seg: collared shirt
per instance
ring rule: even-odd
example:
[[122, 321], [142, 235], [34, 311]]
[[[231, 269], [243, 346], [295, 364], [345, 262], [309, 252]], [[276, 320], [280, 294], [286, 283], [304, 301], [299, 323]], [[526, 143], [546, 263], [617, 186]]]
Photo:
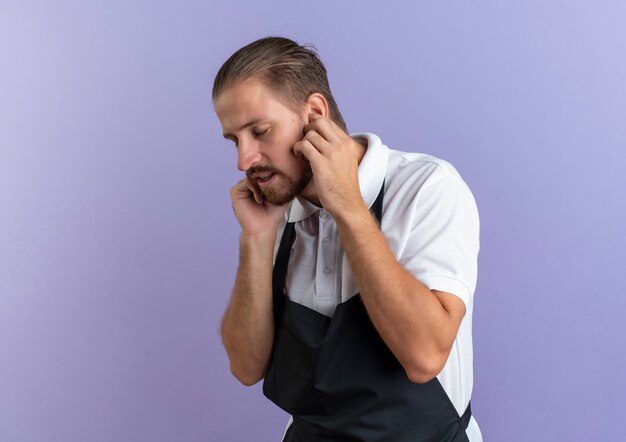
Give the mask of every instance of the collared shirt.
[[[456, 169], [447, 161], [422, 153], [410, 153], [389, 149], [376, 134], [364, 132], [349, 134], [354, 139], [367, 143], [367, 150], [358, 167], [358, 176], [362, 197], [368, 208], [373, 204], [384, 181], [385, 187], [381, 230], [392, 252], [400, 264], [426, 287], [454, 294], [464, 302], [466, 311], [444, 369], [437, 377], [459, 414], [463, 414], [471, 396], [473, 382], [471, 330], [474, 292], [477, 278], [477, 261], [479, 249], [479, 217], [474, 197]], [[292, 202], [278, 231], [275, 254], [286, 222], [295, 222], [296, 236], [290, 257], [286, 282], [286, 292], [290, 299], [331, 317], [338, 303], [344, 302], [359, 292], [340, 240], [335, 222], [327, 211], [298, 196]], [[471, 442], [482, 441], [480, 430], [473, 416], [466, 433]]]

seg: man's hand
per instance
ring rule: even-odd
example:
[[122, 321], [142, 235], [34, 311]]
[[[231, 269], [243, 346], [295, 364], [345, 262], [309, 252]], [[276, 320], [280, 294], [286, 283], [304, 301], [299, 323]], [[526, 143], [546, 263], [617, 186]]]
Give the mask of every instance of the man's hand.
[[276, 206], [266, 201], [258, 188], [247, 178], [239, 182], [232, 188], [230, 192], [233, 208], [238, 221], [242, 228], [243, 235], [248, 236], [256, 236], [260, 234], [275, 234], [279, 224], [285, 213], [287, 205], [280, 206]]
[[228, 355], [231, 371], [236, 378], [245, 385], [253, 385], [263, 378], [271, 354], [274, 332], [274, 325], [272, 303], [272, 257], [278, 225], [285, 212], [287, 206], [276, 206], [264, 200], [260, 190], [246, 177], [234, 186], [230, 191], [235, 214], [242, 228], [240, 243], [239, 265], [230, 303], [224, 315], [221, 330], [223, 343]]
[[342, 211], [351, 211], [364, 206], [358, 182], [358, 164], [364, 152], [365, 148], [355, 141], [331, 120], [318, 114], [309, 114], [309, 123], [304, 127], [305, 137], [294, 145], [294, 154], [299, 155], [304, 155], [309, 162], [313, 173], [316, 192], [322, 206], [334, 216]]

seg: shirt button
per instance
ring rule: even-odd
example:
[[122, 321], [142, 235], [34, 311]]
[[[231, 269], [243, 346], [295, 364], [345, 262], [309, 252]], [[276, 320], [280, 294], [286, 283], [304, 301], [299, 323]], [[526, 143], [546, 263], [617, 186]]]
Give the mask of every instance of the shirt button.
[[323, 272], [324, 274], [328, 275], [332, 273], [332, 269], [329, 267], [324, 267]]
[[330, 239], [327, 235], [326, 237], [324, 237], [322, 241], [323, 245], [327, 245], [330, 241]]
[[328, 215], [326, 211], [322, 209], [320, 212], [320, 217], [324, 219], [325, 219], [329, 216]]

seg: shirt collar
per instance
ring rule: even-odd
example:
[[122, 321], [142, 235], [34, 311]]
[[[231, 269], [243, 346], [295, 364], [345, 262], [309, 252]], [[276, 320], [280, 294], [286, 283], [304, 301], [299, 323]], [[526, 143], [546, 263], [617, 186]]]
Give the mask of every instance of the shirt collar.
[[[358, 167], [358, 179], [362, 197], [368, 208], [370, 208], [378, 195], [386, 174], [388, 159], [388, 150], [387, 146], [383, 145], [380, 137], [375, 134], [367, 132], [360, 132], [349, 134], [354, 139], [360, 139], [366, 141], [367, 146], [367, 150]], [[292, 202], [288, 211], [288, 222], [296, 222], [305, 219], [321, 208], [298, 196]]]

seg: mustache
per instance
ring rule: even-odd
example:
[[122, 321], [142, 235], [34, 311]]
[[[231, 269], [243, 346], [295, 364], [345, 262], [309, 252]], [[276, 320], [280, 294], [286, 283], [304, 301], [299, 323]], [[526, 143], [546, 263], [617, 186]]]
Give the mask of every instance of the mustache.
[[261, 173], [261, 174], [266, 173], [273, 173], [279, 175], [283, 175], [283, 173], [279, 170], [271, 166], [267, 166], [260, 165], [256, 166], [253, 166], [249, 168], [246, 172], [246, 176], [250, 179], [253, 175]]

